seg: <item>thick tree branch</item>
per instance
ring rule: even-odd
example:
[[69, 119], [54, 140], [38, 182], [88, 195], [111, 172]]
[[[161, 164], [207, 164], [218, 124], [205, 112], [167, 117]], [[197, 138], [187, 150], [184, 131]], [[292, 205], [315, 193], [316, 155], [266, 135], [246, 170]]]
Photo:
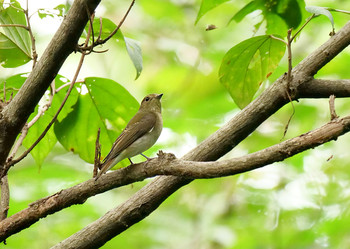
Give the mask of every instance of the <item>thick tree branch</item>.
[[297, 96], [295, 97], [300, 98], [327, 98], [331, 95], [335, 95], [338, 98], [345, 97], [349, 97], [350, 93], [350, 81], [349, 79], [343, 80], [327, 80], [317, 79], [313, 79], [309, 81], [299, 85], [297, 92], [298, 92]]
[[[292, 70], [292, 82], [290, 82], [290, 89], [286, 88], [287, 82], [283, 76], [278, 79], [275, 83], [252, 102], [225, 125], [212, 135], [183, 157], [184, 160], [199, 161], [213, 161], [218, 159], [229, 151], [256, 129], [259, 125], [289, 101], [285, 94], [289, 89], [292, 94], [292, 98], [295, 98], [299, 86], [307, 81], [311, 80], [315, 73], [331, 60], [350, 44], [350, 21], [341, 30], [308, 56]], [[110, 222], [104, 223], [108, 232], [108, 238], [104, 236], [104, 243], [110, 239], [146, 217], [158, 207], [164, 200], [178, 189], [192, 181], [180, 177], [168, 176], [158, 178], [144, 187], [119, 207], [120, 212], [112, 216]], [[75, 237], [74, 243], [79, 242], [84, 243], [83, 240], [88, 239], [92, 244], [94, 240], [103, 241], [98, 239], [99, 234], [91, 234], [89, 228], [91, 224], [86, 227], [86, 233], [80, 232], [81, 237]], [[118, 227], [119, 229], [112, 228]]]
[[[130, 167], [130, 170], [143, 170], [147, 176], [160, 175], [174, 175], [192, 179], [199, 178], [213, 178], [233, 175], [251, 170], [276, 162], [281, 161], [296, 154], [306, 150], [323, 144], [329, 141], [334, 140], [350, 130], [350, 116], [340, 119], [338, 119], [330, 122], [320, 128], [297, 137], [283, 142], [260, 151], [242, 157], [216, 162], [202, 162], [186, 161], [160, 153], [159, 158], [140, 164]], [[72, 236], [61, 242], [52, 248], [95, 248], [99, 247], [119, 233], [125, 230], [130, 223], [138, 219], [143, 214], [130, 207], [131, 202], [127, 202], [108, 212], [102, 217]], [[138, 196], [138, 198], [132, 197], [133, 205], [137, 205], [141, 207], [146, 204], [146, 209], [149, 201], [149, 194], [153, 194], [157, 201], [158, 197], [152, 192], [148, 192]], [[162, 187], [157, 180], [156, 181], [157, 186]], [[120, 217], [126, 218], [120, 221]]]
[[75, 50], [79, 38], [89, 18], [87, 13], [93, 13], [100, 0], [76, 0], [67, 14], [58, 30], [40, 59], [31, 73], [13, 100], [4, 108], [0, 114], [0, 165], [3, 165], [16, 138], [23, 126], [56, 75], [69, 54]]

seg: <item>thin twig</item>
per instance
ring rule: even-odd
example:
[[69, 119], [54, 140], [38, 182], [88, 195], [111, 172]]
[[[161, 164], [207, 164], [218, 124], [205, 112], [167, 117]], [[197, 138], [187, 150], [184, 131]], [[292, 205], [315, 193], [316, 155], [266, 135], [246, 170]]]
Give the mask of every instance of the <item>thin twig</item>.
[[0, 24], [0, 27], [17, 27], [26, 29], [28, 32], [29, 28], [27, 26], [19, 24]]
[[14, 157], [18, 150], [19, 149], [28, 133], [29, 128], [31, 128], [39, 119], [49, 108], [51, 106], [53, 99], [53, 95], [51, 94], [50, 93], [49, 102], [44, 105], [33, 118], [30, 122], [25, 124], [25, 125], [22, 129], [21, 134], [19, 138], [13, 148], [11, 154], [8, 158], [7, 161], [10, 162]]
[[6, 103], [6, 79], [3, 84], [4, 84], [3, 87], [3, 102]]
[[287, 81], [288, 91], [290, 91], [290, 89], [289, 89], [292, 78], [292, 58], [291, 45], [292, 41], [291, 36], [292, 29], [289, 29], [287, 32], [287, 41], [288, 59], [288, 64]]
[[297, 29], [297, 32], [292, 36], [291, 41], [292, 42], [296, 37], [303, 29], [311, 20], [311, 19], [315, 17], [315, 14], [312, 14], [306, 21], [303, 25], [298, 31]]
[[115, 29], [108, 37], [102, 40], [101, 39], [97, 39], [92, 45], [83, 47], [79, 47], [77, 50], [82, 53], [87, 50], [91, 52], [98, 52], [91, 49], [99, 45], [101, 45], [105, 43], [115, 35], [118, 31], [126, 19], [126, 18], [131, 10], [135, 2], [135, 0], [132, 0], [132, 1], [128, 9], [122, 19], [119, 23], [117, 27]]
[[282, 42], [287, 46], [288, 46], [288, 43], [284, 40], [280, 38], [273, 35], [270, 35], [271, 38]]
[[96, 176], [99, 168], [100, 169], [101, 167], [100, 159], [101, 157], [101, 146], [99, 141], [100, 137], [100, 129], [99, 127], [97, 134], [97, 136], [95, 146], [95, 157], [94, 161], [93, 178], [97, 177]]
[[99, 28], [99, 34], [97, 38], [97, 40], [100, 40], [101, 39], [102, 31], [102, 26], [103, 28], [102, 21], [102, 17], [100, 17], [99, 20], [100, 27]]
[[[22, 129], [21, 132], [21, 134], [13, 147], [10, 155], [7, 159], [7, 162], [13, 161], [12, 160], [20, 147], [22, 144], [22, 143], [28, 132], [28, 124], [26, 123]], [[4, 169], [6, 167], [6, 163], [5, 165]], [[1, 176], [0, 178], [1, 180]]]
[[287, 33], [287, 42], [288, 60], [288, 64], [287, 81], [287, 85], [286, 94], [292, 106], [292, 113], [288, 120], [286, 125], [284, 131], [282, 139], [284, 138], [288, 130], [291, 120], [295, 113], [295, 108], [290, 94], [291, 92], [290, 86], [292, 81], [292, 55], [291, 46], [292, 40], [291, 35], [292, 29], [289, 29]]
[[292, 108], [292, 113], [289, 118], [286, 125], [284, 130], [283, 137], [282, 136], [281, 140], [284, 139], [288, 130], [290, 122], [291, 122], [293, 115], [294, 117], [295, 112], [295, 108], [293, 102], [293, 100], [292, 100], [288, 90], [287, 88], [286, 93], [288, 98], [291, 104]]
[[135, 0], [132, 0], [132, 1], [127, 11], [120, 22], [119, 23], [115, 30], [106, 38], [102, 40], [100, 44], [104, 44], [106, 42], [117, 33], [117, 32], [120, 28], [126, 19], [126, 18], [131, 10], [131, 9], [133, 6], [135, 2]]
[[327, 9], [329, 11], [333, 11], [346, 14], [350, 14], [350, 11], [343, 10], [331, 8], [329, 7], [324, 8]]
[[340, 117], [336, 114], [335, 107], [335, 95], [331, 95], [329, 98], [329, 105], [331, 117], [331, 121], [338, 118]]
[[33, 62], [32, 69], [34, 68], [37, 62], [38, 55], [36, 51], [35, 38], [32, 31], [30, 23], [29, 14], [29, 9], [28, 0], [26, 0], [26, 10], [25, 8], [24, 12], [27, 22], [28, 31], [31, 39], [32, 47], [32, 52]]

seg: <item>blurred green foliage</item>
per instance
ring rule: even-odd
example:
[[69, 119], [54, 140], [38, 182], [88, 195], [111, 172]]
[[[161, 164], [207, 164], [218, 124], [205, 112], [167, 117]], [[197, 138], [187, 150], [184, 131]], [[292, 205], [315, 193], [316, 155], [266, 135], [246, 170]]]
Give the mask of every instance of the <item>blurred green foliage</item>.
[[[304, 10], [305, 4], [302, 0], [269, 1], [269, 5], [263, 5], [263, 1], [175, 1], [161, 0], [151, 1], [141, 0], [136, 3], [117, 37], [121, 42], [126, 36], [141, 43], [143, 71], [135, 82], [135, 66], [124, 47], [115, 38], [96, 50], [109, 50], [105, 53], [89, 55], [84, 63], [81, 83], [77, 84], [47, 141], [42, 141], [33, 153], [9, 172], [11, 199], [9, 216], [23, 209], [31, 202], [89, 179], [92, 174], [92, 166], [81, 159], [91, 162], [94, 152], [94, 140], [98, 127], [102, 127], [102, 156], [106, 155], [113, 141], [138, 107], [137, 101], [150, 92], [163, 93], [162, 103], [163, 107], [164, 131], [157, 144], [145, 153], [151, 157], [160, 149], [181, 156], [211, 134], [240, 110], [219, 81], [218, 72], [224, 56], [233, 47], [250, 37], [271, 34], [286, 35], [287, 28], [300, 26], [310, 14]], [[350, 139], [348, 135], [313, 150], [302, 153], [282, 162], [237, 176], [208, 180], [197, 180], [184, 187], [170, 197], [151, 215], [106, 244], [103, 248], [191, 248], [196, 249], [243, 248], [347, 248], [350, 238], [348, 231], [350, 199], [349, 195], [350, 175], [347, 169], [350, 162], [347, 146]], [[73, 206], [39, 221], [29, 228], [7, 239], [7, 248], [49, 248], [90, 223], [125, 200], [152, 179], [133, 184], [90, 198], [85, 204]], [[261, 125], [256, 131], [224, 158], [230, 158], [259, 150], [280, 142], [283, 136], [284, 128], [292, 112], [292, 107], [288, 104]], [[301, 99], [298, 103], [294, 103], [295, 111], [285, 139], [293, 137], [318, 127], [329, 120], [328, 99], [312, 100]], [[299, 62], [312, 51], [328, 39], [331, 28], [327, 17], [320, 16], [307, 25], [293, 45], [293, 66]], [[117, 1], [107, 0], [102, 2], [96, 13], [97, 18], [102, 17], [106, 26], [102, 33], [102, 38], [119, 22], [131, 2], [125, 0]], [[3, 82], [6, 82], [6, 95], [7, 99], [19, 89], [31, 67], [30, 63], [14, 70], [2, 68], [0, 98], [4, 97]], [[348, 64], [350, 51], [346, 50], [320, 70], [316, 78], [350, 78]], [[68, 86], [55, 95], [52, 106], [29, 133], [23, 147], [29, 147], [54, 114], [62, 101]], [[79, 55], [72, 55], [67, 61], [56, 80], [56, 88], [66, 84], [74, 72]], [[42, 16], [44, 20], [32, 18], [39, 49], [46, 46], [48, 37], [40, 27], [40, 22], [49, 22], [60, 17]], [[269, 78], [263, 82], [257, 94], [287, 70], [287, 62], [285, 56]], [[350, 10], [350, 1], [319, 1], [313, 0], [308, 5], [319, 5]], [[336, 109], [339, 116], [348, 114], [349, 99], [336, 99]], [[348, 21], [349, 17], [332, 11], [336, 32]], [[214, 24], [218, 29], [206, 31], [207, 24]], [[94, 22], [95, 35], [99, 33], [99, 22]], [[81, 157], [68, 151], [72, 149]], [[53, 146], [56, 137], [60, 141]]]

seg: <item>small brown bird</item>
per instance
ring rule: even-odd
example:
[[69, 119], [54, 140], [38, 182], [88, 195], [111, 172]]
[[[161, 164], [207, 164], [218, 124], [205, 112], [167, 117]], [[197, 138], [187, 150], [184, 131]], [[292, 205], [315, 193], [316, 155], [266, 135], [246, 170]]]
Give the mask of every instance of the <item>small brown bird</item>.
[[138, 111], [130, 121], [114, 143], [111, 150], [102, 163], [101, 169], [94, 180], [96, 180], [102, 175], [123, 159], [128, 158], [132, 164], [132, 162], [130, 158], [139, 154], [140, 154], [149, 159], [144, 155], [142, 153], [154, 145], [161, 133], [163, 126], [161, 112], [161, 104], [160, 100], [163, 94], [149, 94], [142, 100], [141, 105]]

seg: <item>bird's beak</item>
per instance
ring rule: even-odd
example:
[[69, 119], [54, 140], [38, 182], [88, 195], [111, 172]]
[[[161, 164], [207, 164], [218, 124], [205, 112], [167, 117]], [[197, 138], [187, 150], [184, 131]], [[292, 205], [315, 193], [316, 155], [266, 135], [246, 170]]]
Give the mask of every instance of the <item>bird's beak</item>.
[[160, 94], [156, 96], [157, 99], [161, 99], [163, 95], [164, 94]]

